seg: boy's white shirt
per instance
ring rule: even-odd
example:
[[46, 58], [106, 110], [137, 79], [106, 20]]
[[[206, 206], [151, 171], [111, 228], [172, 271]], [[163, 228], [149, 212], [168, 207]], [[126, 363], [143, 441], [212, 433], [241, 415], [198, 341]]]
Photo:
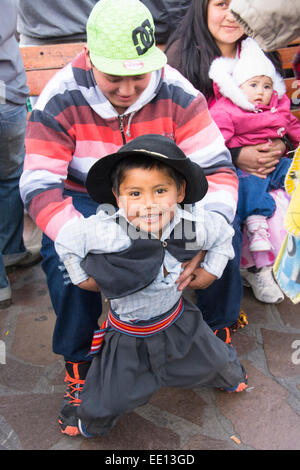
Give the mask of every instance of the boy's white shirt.
[[[81, 262], [89, 252], [98, 253], [108, 253], [117, 252], [127, 249], [132, 242], [120, 223], [116, 223], [116, 217], [120, 215], [126, 218], [124, 212], [120, 209], [111, 216], [102, 210], [87, 218], [81, 217], [70, 220], [60, 231], [55, 242], [55, 248], [66, 268], [73, 284], [79, 284], [89, 277], [80, 266]], [[220, 278], [229, 259], [234, 258], [234, 252], [232, 246], [233, 228], [225, 221], [223, 216], [217, 213], [204, 210], [201, 201], [192, 206], [190, 212], [177, 206], [173, 220], [164, 228], [161, 238], [162, 242], [168, 238], [173, 229], [179, 222], [181, 218], [195, 221], [196, 240], [195, 255], [201, 250], [208, 251], [201, 266], [208, 272]], [[175, 282], [182, 271], [181, 263], [171, 255], [166, 247], [164, 260], [158, 275], [151, 285], [139, 292], [111, 302], [112, 307], [124, 321], [140, 319], [145, 320], [166, 312], [171, 308], [179, 298], [181, 294], [177, 289]], [[160, 292], [160, 301], [156, 306], [152, 299], [156, 292]], [[168, 276], [164, 275], [163, 267], [168, 271]], [[163, 311], [157, 312], [157, 308]], [[168, 309], [166, 304], [170, 304]]]

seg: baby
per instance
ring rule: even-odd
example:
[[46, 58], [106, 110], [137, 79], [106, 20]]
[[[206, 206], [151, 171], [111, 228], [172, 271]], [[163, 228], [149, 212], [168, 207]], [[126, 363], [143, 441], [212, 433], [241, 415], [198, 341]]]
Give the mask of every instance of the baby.
[[[290, 101], [286, 95], [284, 81], [276, 71], [273, 65], [253, 39], [249, 38], [242, 42], [239, 60], [223, 58], [216, 59], [212, 64], [210, 71], [210, 76], [218, 87], [222, 96], [211, 109], [212, 116], [222, 132], [227, 147], [232, 148], [266, 143], [272, 139], [288, 137], [294, 148], [297, 148], [300, 138], [300, 123], [292, 114], [290, 110]], [[268, 230], [267, 218], [271, 217], [275, 210], [275, 201], [269, 193], [272, 189], [284, 188], [284, 179], [291, 162], [290, 158], [285, 157], [280, 159], [273, 171], [266, 177], [254, 175], [238, 169], [239, 183], [238, 214], [242, 223], [246, 223], [249, 239], [249, 248], [251, 252], [262, 251], [270, 251], [272, 247]]]
[[[239, 148], [261, 144], [272, 143], [272, 139], [282, 138], [285, 143], [289, 142], [289, 147], [297, 148], [300, 138], [300, 123], [292, 114], [290, 108], [290, 101], [285, 92], [284, 81], [271, 62], [253, 39], [248, 38], [241, 43], [241, 50], [239, 59], [218, 58], [213, 61], [209, 74], [213, 81], [219, 98], [211, 109], [211, 115], [219, 127], [222, 133], [228, 148]], [[265, 291], [268, 290], [268, 297], [277, 302], [282, 301], [284, 297], [273, 277], [271, 261], [276, 253], [277, 240], [274, 233], [269, 230], [268, 219], [273, 216], [276, 208], [276, 203], [270, 192], [279, 189], [284, 189], [284, 180], [292, 160], [285, 156], [280, 159], [267, 176], [260, 175], [259, 171], [254, 174], [236, 168], [239, 179], [239, 191], [237, 212], [241, 221], [245, 226], [248, 237], [248, 248], [252, 254], [255, 266], [241, 270], [244, 284], [252, 287], [256, 297], [260, 300], [265, 298]]]

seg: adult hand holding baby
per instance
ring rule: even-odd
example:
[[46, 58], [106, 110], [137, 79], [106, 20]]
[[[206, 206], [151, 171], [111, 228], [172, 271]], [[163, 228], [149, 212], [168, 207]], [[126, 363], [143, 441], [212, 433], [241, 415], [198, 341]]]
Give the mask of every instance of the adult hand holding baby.
[[286, 148], [284, 142], [280, 139], [274, 139], [266, 143], [250, 146], [246, 146], [242, 148], [235, 165], [242, 170], [262, 178], [266, 178], [267, 175], [274, 170], [280, 158], [284, 155]]

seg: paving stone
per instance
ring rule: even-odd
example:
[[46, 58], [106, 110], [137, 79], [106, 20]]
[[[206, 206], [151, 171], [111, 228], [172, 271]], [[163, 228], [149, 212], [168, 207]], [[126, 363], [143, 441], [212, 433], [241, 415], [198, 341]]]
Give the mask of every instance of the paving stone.
[[12, 346], [11, 353], [16, 357], [33, 364], [38, 364], [47, 365], [52, 363], [57, 360], [57, 356], [51, 350], [53, 327], [54, 329], [55, 315], [51, 312], [43, 311], [43, 307], [41, 305], [41, 309], [32, 313], [24, 313], [18, 317], [15, 335], [15, 339]]
[[6, 357], [6, 364], [0, 364], [1, 385], [9, 388], [14, 391], [27, 392], [32, 391], [44, 373], [44, 369], [38, 366], [35, 366], [31, 364], [25, 364], [10, 357]]
[[140, 416], [134, 412], [122, 416], [111, 431], [108, 436], [93, 438], [84, 440], [81, 446], [81, 450], [107, 450], [111, 449], [118, 450], [174, 450], [179, 448], [180, 439], [178, 435], [172, 431], [164, 427], [158, 426]]
[[[200, 391], [169, 388], [160, 390], [152, 397], [150, 404], [122, 417], [108, 436], [89, 440], [79, 436], [71, 438], [64, 435], [59, 431], [57, 416], [63, 395], [65, 374], [63, 359], [52, 352], [52, 336], [55, 318], [47, 290], [45, 278], [40, 265], [25, 269], [14, 269], [8, 274], [13, 288], [14, 305], [5, 310], [0, 310], [0, 338], [7, 346], [6, 364], [0, 364], [0, 449], [121, 450], [232, 450], [253, 449], [300, 450], [300, 418], [298, 413], [300, 397], [300, 305], [294, 305], [288, 299], [276, 306], [270, 306], [256, 301], [250, 289], [245, 288], [242, 307], [249, 317], [249, 325], [233, 335], [233, 343], [249, 375], [249, 391], [241, 394], [227, 394], [216, 391]], [[232, 434], [242, 439], [240, 446], [229, 439]], [[192, 298], [195, 293], [186, 291], [187, 297]]]
[[260, 324], [265, 322], [268, 320], [267, 315], [268, 313], [266, 308], [268, 304], [265, 304], [256, 300], [254, 297], [250, 288], [244, 287], [243, 292], [243, 299], [242, 297], [241, 307], [248, 316], [248, 320], [250, 325]]
[[249, 387], [254, 388], [247, 392], [233, 394], [217, 393], [217, 405], [220, 411], [227, 419], [231, 421], [237, 435], [240, 436], [242, 443], [257, 450], [300, 450], [300, 442], [299, 438], [300, 426], [300, 418], [286, 402], [289, 394], [287, 390], [273, 380], [267, 377], [256, 369], [247, 361], [243, 361], [249, 377]]
[[163, 410], [185, 419], [200, 426], [203, 424], [203, 414], [206, 404], [193, 390], [187, 389], [167, 388], [163, 388], [153, 395], [149, 403]]
[[239, 329], [236, 333], [232, 334], [232, 344], [235, 348], [239, 357], [241, 357], [253, 351], [257, 348], [257, 341], [255, 337], [247, 335], [247, 329], [245, 326], [246, 329]]
[[233, 444], [233, 442], [227, 442], [219, 439], [215, 439], [199, 434], [197, 434], [191, 438], [183, 448], [183, 450], [220, 450], [218, 451], [225, 450], [239, 450], [237, 444]]
[[59, 430], [57, 420], [57, 414], [61, 401], [61, 395], [55, 394], [48, 395], [36, 394], [13, 395], [1, 397], [0, 404], [0, 413], [9, 423], [13, 430], [17, 434], [23, 450], [45, 450], [49, 449], [62, 438]]
[[284, 301], [276, 306], [280, 314], [282, 320], [286, 327], [290, 327], [294, 329], [300, 329], [300, 304], [293, 304], [289, 299], [285, 298]]
[[48, 309], [48, 308], [52, 310], [51, 304], [46, 287], [45, 286], [43, 280], [37, 281], [33, 284], [29, 278], [28, 281], [19, 287], [15, 285], [12, 291], [13, 303], [15, 307], [21, 306], [22, 309], [29, 308], [37, 310], [39, 305], [42, 310]]
[[5, 327], [7, 320], [8, 316], [10, 315], [11, 309], [13, 307], [11, 307], [4, 309], [0, 309], [0, 339], [4, 339], [4, 337], [6, 333]]
[[296, 352], [294, 346], [296, 341], [299, 341], [298, 350], [300, 349], [300, 334], [292, 334], [263, 329], [261, 331], [263, 336], [265, 355], [270, 373], [277, 377], [292, 377], [300, 375], [300, 364], [295, 364], [294, 357]]

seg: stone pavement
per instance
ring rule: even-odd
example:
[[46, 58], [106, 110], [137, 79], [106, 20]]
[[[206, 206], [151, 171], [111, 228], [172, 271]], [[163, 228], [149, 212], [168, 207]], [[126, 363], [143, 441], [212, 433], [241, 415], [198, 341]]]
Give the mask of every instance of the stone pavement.
[[249, 314], [249, 325], [235, 334], [232, 338], [249, 377], [249, 391], [239, 394], [226, 394], [215, 390], [201, 389], [186, 390], [169, 388], [161, 390], [152, 397], [150, 403], [127, 415], [123, 416], [109, 435], [103, 438], [87, 439], [80, 436], [70, 438], [60, 433], [57, 423], [57, 414], [64, 391], [64, 367], [62, 359], [51, 352], [51, 340], [55, 317], [49, 298], [44, 275], [39, 264], [31, 268], [15, 270], [9, 274], [13, 291], [13, 305], [0, 313], [0, 449], [17, 450], [140, 450], [294, 450], [300, 450], [300, 305], [295, 306], [287, 299], [277, 307], [256, 302], [249, 289], [245, 289], [242, 308]]

